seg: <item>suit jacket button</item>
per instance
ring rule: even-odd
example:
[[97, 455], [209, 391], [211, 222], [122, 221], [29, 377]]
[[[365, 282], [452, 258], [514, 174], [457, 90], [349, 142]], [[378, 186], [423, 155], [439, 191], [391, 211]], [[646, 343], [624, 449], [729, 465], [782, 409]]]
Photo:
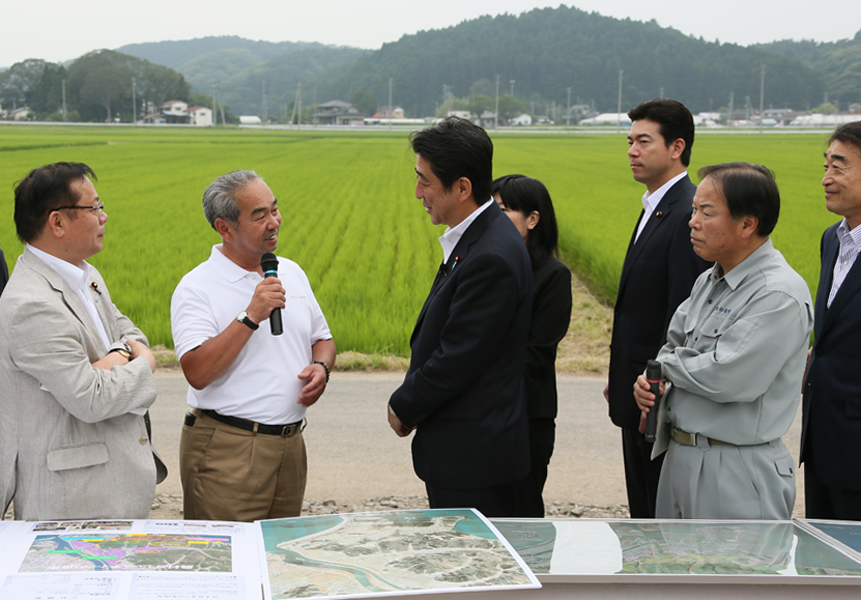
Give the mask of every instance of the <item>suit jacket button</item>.
[[145, 437], [141, 437], [139, 441], [141, 445], [144, 445], [148, 442], [148, 438], [144, 436]]

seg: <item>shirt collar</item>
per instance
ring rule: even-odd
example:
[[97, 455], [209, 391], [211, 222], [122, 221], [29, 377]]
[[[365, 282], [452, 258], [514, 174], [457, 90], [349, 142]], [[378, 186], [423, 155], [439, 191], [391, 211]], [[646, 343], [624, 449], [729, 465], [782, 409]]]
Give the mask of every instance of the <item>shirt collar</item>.
[[443, 235], [439, 238], [444, 254], [443, 263], [447, 262], [450, 255], [461, 238], [463, 234], [482, 212], [486, 210], [495, 200], [491, 198], [480, 206], [456, 226], [447, 228]]
[[837, 234], [842, 247], [847, 242], [857, 252], [861, 247], [861, 227], [856, 227], [850, 230], [845, 218], [838, 224]]
[[655, 208], [669, 189], [678, 181], [687, 175], [687, 171], [683, 171], [672, 178], [659, 188], [653, 193], [650, 193], [647, 189], [642, 198], [643, 207], [646, 214], [649, 215]]
[[86, 283], [93, 268], [85, 261], [83, 262], [84, 268], [81, 268], [31, 245], [27, 243], [26, 248], [28, 250], [58, 273], [67, 284], [75, 291], [86, 289]]
[[234, 283], [252, 274], [258, 278], [262, 277], [255, 271], [249, 271], [241, 267], [223, 254], [222, 250], [223, 244], [217, 244], [212, 247], [210, 259], [212, 266], [217, 273], [226, 279], [229, 283]]
[[[775, 251], [770, 236], [766, 241], [738, 264], [727, 274], [722, 276], [731, 289], [735, 290], [749, 274], [758, 269], [762, 260]], [[721, 279], [716, 275], [721, 272], [720, 266], [716, 263], [714, 266], [715, 279]]]

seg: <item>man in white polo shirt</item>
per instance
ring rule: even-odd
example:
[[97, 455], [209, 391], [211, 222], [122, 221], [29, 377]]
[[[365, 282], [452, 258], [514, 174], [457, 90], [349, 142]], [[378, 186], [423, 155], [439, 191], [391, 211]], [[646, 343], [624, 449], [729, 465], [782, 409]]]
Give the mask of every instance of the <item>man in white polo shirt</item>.
[[[295, 262], [278, 257], [277, 276], [264, 277], [261, 261], [264, 254], [276, 251], [281, 217], [273, 192], [254, 171], [234, 171], [218, 178], [204, 191], [203, 206], [208, 223], [221, 235], [223, 243], [212, 247], [210, 258], [187, 274], [176, 287], [171, 304], [171, 322], [177, 356], [189, 383], [188, 402], [193, 409], [186, 417], [180, 444], [180, 464], [185, 518], [246, 521], [297, 516], [301, 513], [307, 471], [306, 454], [302, 434], [306, 409], [317, 401], [325, 388], [337, 353], [328, 326], [304, 272]], [[284, 333], [275, 335], [266, 321], [274, 309], [281, 309]]]

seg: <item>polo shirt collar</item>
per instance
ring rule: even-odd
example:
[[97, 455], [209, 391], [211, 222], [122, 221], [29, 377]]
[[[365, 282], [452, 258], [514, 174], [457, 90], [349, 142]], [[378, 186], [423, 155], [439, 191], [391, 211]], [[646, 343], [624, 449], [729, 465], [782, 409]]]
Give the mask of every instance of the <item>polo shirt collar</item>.
[[212, 247], [211, 252], [210, 261], [214, 270], [229, 282], [234, 283], [252, 274], [258, 278], [262, 278], [256, 271], [249, 271], [239, 266], [223, 254], [222, 250], [223, 244], [217, 244]]

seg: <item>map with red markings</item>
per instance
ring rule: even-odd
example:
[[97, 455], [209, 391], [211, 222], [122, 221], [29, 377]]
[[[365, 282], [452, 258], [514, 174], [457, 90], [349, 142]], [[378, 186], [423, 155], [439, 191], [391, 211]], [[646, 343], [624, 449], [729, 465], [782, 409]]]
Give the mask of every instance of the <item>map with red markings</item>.
[[230, 572], [232, 568], [232, 545], [230, 536], [180, 535], [164, 534], [117, 534], [78, 533], [54, 535], [38, 535], [30, 547], [18, 572], [123, 571], [221, 572]]

